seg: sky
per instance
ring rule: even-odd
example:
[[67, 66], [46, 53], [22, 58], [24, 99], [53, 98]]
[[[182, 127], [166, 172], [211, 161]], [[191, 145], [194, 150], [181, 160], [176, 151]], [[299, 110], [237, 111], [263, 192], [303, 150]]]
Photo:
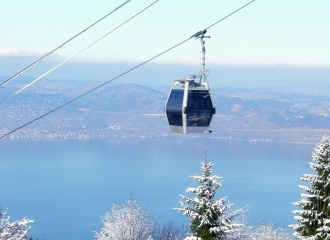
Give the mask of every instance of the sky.
[[[295, 71], [302, 69], [318, 70], [330, 69], [330, 31], [328, 31], [330, 2], [326, 0], [309, 1], [305, 0], [279, 0], [275, 1], [265, 0], [256, 0], [250, 5], [209, 29], [207, 35], [212, 37], [206, 40], [206, 64], [216, 69], [223, 67], [242, 69], [248, 67], [252, 69], [261, 68], [289, 68]], [[249, 2], [241, 0], [206, 0], [202, 1], [190, 0], [159, 0], [157, 3], [128, 23], [70, 61], [71, 64], [90, 63], [91, 72], [97, 71], [91, 66], [106, 64], [135, 64], [146, 60], [188, 38], [195, 33], [208, 27], [225, 16]], [[74, 0], [66, 1], [18, 0], [14, 2], [2, 1], [0, 11], [0, 76], [12, 75], [61, 44], [124, 2], [123, 0], [99, 1]], [[47, 61], [58, 62], [72, 55], [114, 28], [143, 8], [153, 2], [153, 0], [131, 0], [130, 2], [100, 23], [54, 53]], [[197, 66], [200, 62], [201, 50], [199, 40], [192, 39], [184, 44], [152, 61], [152, 64], [175, 66]], [[36, 76], [46, 69], [39, 66], [40, 72], [34, 70], [25, 74], [28, 76]], [[56, 76], [60, 75], [65, 79], [65, 71], [59, 70]], [[159, 75], [167, 74], [163, 71]]]

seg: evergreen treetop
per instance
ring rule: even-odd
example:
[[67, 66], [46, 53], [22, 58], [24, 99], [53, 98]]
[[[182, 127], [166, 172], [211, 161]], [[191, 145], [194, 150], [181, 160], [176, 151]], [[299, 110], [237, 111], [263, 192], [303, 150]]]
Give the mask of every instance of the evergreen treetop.
[[192, 198], [180, 195], [185, 200], [187, 204], [180, 201], [182, 208], [176, 208], [177, 210], [190, 218], [190, 228], [193, 236], [199, 237], [204, 240], [221, 239], [225, 238], [225, 236], [235, 230], [239, 226], [234, 221], [239, 211], [232, 211], [230, 207], [234, 204], [226, 203], [226, 197], [214, 200], [217, 189], [221, 187], [223, 181], [219, 182], [217, 181], [222, 178], [216, 175], [212, 176], [212, 169], [213, 163], [208, 163], [205, 156], [205, 161], [200, 163], [201, 165], [202, 176], [189, 176], [199, 183], [201, 185], [195, 188], [191, 187], [186, 189], [186, 192], [196, 196]]
[[330, 141], [328, 136], [324, 136], [319, 144], [315, 148], [312, 156], [313, 162], [310, 162], [311, 169], [314, 170], [315, 174], [305, 174], [301, 179], [309, 184], [309, 187], [300, 185], [299, 187], [303, 190], [307, 192], [307, 194], [301, 194], [303, 200], [293, 203], [296, 207], [297, 206], [303, 210], [294, 210], [293, 213], [298, 214], [294, 218], [301, 224], [289, 225], [295, 231], [294, 235], [299, 239], [319, 240], [330, 239], [330, 172]]

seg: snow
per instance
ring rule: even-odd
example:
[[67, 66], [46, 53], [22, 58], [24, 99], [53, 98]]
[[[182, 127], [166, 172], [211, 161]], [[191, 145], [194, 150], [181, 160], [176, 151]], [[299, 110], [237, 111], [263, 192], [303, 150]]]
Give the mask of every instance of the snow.
[[24, 240], [28, 239], [27, 232], [32, 228], [31, 223], [35, 222], [31, 220], [26, 217], [20, 220], [11, 223], [9, 220], [11, 219], [8, 215], [7, 219], [5, 216], [7, 212], [8, 211], [4, 212], [0, 212], [0, 240]]
[[248, 239], [255, 240], [292, 240], [294, 239], [293, 235], [281, 227], [277, 229], [274, 229], [272, 223], [271, 223], [267, 225], [266, 224], [262, 224], [255, 229], [252, 233]]
[[112, 205], [111, 212], [107, 212], [101, 219], [104, 225], [100, 233], [95, 233], [96, 240], [151, 240], [150, 234], [152, 234], [153, 228], [155, 222], [152, 217], [148, 214], [143, 206], [132, 199], [127, 201], [127, 206], [120, 207], [116, 205]]
[[203, 240], [203, 239], [198, 237], [192, 236], [188, 236], [190, 237], [187, 237], [183, 240]]

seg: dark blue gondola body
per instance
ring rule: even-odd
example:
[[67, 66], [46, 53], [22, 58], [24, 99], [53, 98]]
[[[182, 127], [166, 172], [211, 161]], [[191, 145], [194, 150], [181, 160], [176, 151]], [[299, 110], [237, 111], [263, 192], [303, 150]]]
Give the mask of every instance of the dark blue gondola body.
[[[211, 124], [213, 116], [215, 113], [215, 108], [211, 96], [209, 89], [205, 88], [189, 88], [188, 93], [188, 97], [186, 107], [183, 107], [184, 97], [184, 88], [172, 88], [167, 101], [166, 108], [166, 114], [168, 121], [169, 126], [171, 132], [187, 133], [200, 133], [209, 132], [209, 128]], [[186, 121], [187, 130], [184, 132], [184, 121]], [[186, 115], [186, 117], [182, 116]]]

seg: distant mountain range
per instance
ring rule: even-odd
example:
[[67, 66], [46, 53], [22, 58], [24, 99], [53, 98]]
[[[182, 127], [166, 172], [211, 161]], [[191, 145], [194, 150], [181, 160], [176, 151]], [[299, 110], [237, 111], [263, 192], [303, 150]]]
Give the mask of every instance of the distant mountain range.
[[[217, 112], [212, 125], [213, 134], [188, 135], [192, 137], [207, 137], [231, 140], [247, 140], [253, 142], [260, 141], [264, 142], [317, 143], [322, 135], [330, 132], [330, 89], [314, 87], [315, 88], [265, 89], [219, 88], [212, 89], [212, 94], [216, 107]], [[95, 91], [55, 112], [12, 134], [11, 138], [84, 138], [107, 137], [187, 137], [168, 132], [167, 121], [164, 115], [164, 106], [170, 89], [166, 87], [148, 87], [137, 84], [128, 84], [116, 85], [110, 84]], [[50, 80], [39, 82], [32, 87], [12, 97], [0, 106], [0, 133], [3, 134], [28, 122], [81, 94], [97, 86], [100, 82], [88, 81], [59, 81]], [[30, 79], [25, 79], [0, 89], [0, 101], [5, 99]]]

